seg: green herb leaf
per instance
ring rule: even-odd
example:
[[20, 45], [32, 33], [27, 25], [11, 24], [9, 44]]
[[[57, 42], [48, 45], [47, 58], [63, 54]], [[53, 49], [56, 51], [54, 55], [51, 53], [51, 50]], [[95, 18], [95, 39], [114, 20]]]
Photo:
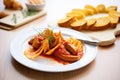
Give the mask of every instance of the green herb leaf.
[[13, 16], [11, 20], [16, 24], [17, 22], [17, 18], [16, 14], [13, 14]]
[[52, 46], [52, 44], [54, 40], [54, 36], [49, 36], [48, 38], [50, 46], [51, 44]]
[[38, 11], [32, 10], [22, 10], [21, 12], [24, 18], [27, 18], [25, 17], [36, 15], [34, 14], [38, 13]]
[[38, 34], [47, 39], [48, 39], [50, 46], [52, 45], [54, 40], [53, 31], [52, 29], [48, 28], [45, 29], [44, 32], [40, 31], [36, 30], [38, 29], [33, 28], [34, 30], [38, 32]]

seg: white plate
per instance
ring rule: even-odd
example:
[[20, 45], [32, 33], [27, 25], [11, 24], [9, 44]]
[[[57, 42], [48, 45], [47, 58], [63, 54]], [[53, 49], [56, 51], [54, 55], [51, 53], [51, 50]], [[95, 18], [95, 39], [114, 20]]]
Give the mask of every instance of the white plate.
[[[17, 36], [12, 42], [10, 46], [10, 50], [11, 54], [15, 60], [27, 67], [40, 71], [51, 72], [63, 72], [75, 70], [83, 67], [87, 65], [94, 60], [97, 54], [97, 46], [93, 46], [91, 45], [85, 44], [85, 51], [83, 57], [78, 61], [71, 64], [65, 65], [63, 65], [54, 60], [47, 58], [43, 57], [39, 57], [34, 60], [31, 60], [25, 57], [24, 52], [25, 49], [28, 48], [29, 44], [28, 46], [28, 40], [35, 35], [39, 33], [33, 29], [34, 30], [29, 30], [24, 32], [26, 33], [23, 33]], [[77, 37], [85, 38], [86, 39], [90, 39], [89, 37], [82, 33], [78, 32], [74, 30], [63, 28], [54, 28], [53, 30], [56, 32], [61, 31], [64, 37], [69, 37], [69, 35], [71, 35]], [[40, 31], [45, 29], [43, 28], [39, 28]]]

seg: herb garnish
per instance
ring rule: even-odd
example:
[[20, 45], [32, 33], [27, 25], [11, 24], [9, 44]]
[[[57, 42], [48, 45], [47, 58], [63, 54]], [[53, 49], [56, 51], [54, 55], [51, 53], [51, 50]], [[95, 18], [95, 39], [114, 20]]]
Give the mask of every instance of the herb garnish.
[[16, 14], [13, 14], [13, 16], [11, 20], [16, 24], [17, 22], [17, 18]]
[[29, 16], [35, 15], [35, 14], [39, 12], [35, 10], [22, 10], [21, 12], [24, 18], [28, 17]]
[[49, 36], [48, 38], [50, 46], [51, 45], [52, 45], [54, 40], [54, 36]]
[[37, 32], [38, 32], [39, 35], [47, 39], [48, 39], [50, 45], [52, 45], [54, 40], [55, 39], [53, 34], [53, 30], [48, 28], [45, 29], [44, 32], [40, 31], [36, 30], [38, 29], [32, 28]]

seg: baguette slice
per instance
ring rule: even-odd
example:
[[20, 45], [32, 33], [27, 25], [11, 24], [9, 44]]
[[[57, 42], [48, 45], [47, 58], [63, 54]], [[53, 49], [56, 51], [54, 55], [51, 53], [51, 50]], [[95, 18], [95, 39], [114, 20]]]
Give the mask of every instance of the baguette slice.
[[96, 6], [96, 11], [97, 9], [98, 13], [106, 13], [106, 8], [104, 4], [98, 4], [100, 5]]
[[87, 15], [87, 13], [82, 9], [72, 9], [72, 13], [75, 13], [83, 16], [84, 17], [88, 16]]
[[110, 11], [109, 14], [109, 16], [115, 16], [119, 17], [119, 22], [120, 20], [120, 12], [114, 11]]
[[110, 20], [110, 26], [113, 28], [115, 28], [118, 22], [119, 22], [119, 18], [116, 16], [110, 16], [108, 17]]
[[84, 11], [89, 15], [94, 15], [94, 13], [95, 15], [94, 10], [87, 8], [85, 8]]
[[70, 24], [75, 21], [75, 18], [73, 17], [67, 17], [63, 19], [62, 19], [57, 22], [59, 26], [64, 27], [70, 27]]
[[108, 28], [109, 28], [110, 21], [109, 18], [105, 17], [100, 17], [102, 18], [98, 18], [96, 21], [96, 23], [89, 29], [95, 31], [104, 30]]
[[83, 20], [78, 20], [72, 23], [71, 24], [71, 28], [76, 30], [80, 30], [85, 29], [86, 23], [87, 23], [86, 20], [85, 20], [81, 19]]
[[106, 8], [106, 12], [115, 11], [117, 11], [117, 6], [110, 6]]
[[98, 13], [98, 12], [94, 6], [91, 5], [87, 5], [86, 4], [85, 9], [89, 9], [93, 10], [95, 14]]
[[75, 8], [76, 9], [72, 9], [71, 13], [81, 14], [86, 17], [87, 15], [88, 17], [88, 13], [83, 9], [79, 9]]
[[83, 12], [79, 12], [75, 11], [73, 12], [67, 13], [66, 16], [69, 17], [75, 17], [77, 19], [82, 19], [86, 16], [85, 15]]
[[89, 19], [85, 20], [87, 21], [87, 24], [85, 29], [88, 30], [96, 23], [96, 19], [94, 17], [93, 19]]

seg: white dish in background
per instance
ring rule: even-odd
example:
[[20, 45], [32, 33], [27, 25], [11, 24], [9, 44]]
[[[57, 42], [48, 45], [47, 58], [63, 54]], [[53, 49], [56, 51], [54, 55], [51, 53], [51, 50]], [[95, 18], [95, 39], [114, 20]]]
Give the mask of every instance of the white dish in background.
[[43, 0], [34, 0], [36, 1], [32, 0], [28, 0], [28, 2], [26, 4], [27, 9], [30, 10], [34, 10], [39, 11], [43, 10], [43, 9], [45, 5], [45, 1]]
[[[34, 60], [31, 60], [27, 58], [24, 54], [25, 49], [28, 48], [29, 44], [28, 46], [28, 40], [32, 39], [30, 38], [37, 34], [39, 33], [33, 29], [34, 30], [29, 30], [24, 32], [26, 33], [23, 33], [17, 36], [12, 42], [10, 46], [10, 50], [11, 54], [16, 61], [17, 61], [23, 65], [32, 69], [39, 70], [37, 71], [53, 72], [63, 72], [75, 70], [83, 67], [87, 65], [92, 62], [95, 58], [97, 54], [97, 46], [89, 45], [90, 44], [85, 44], [85, 52], [82, 58], [76, 62], [66, 65], [63, 65], [54, 60], [47, 58], [43, 57], [39, 57]], [[87, 39], [91, 40], [91, 38], [90, 38], [84, 34], [76, 31], [74, 30], [63, 28], [53, 28], [53, 32], [54, 31], [56, 32], [61, 31], [64, 37], [70, 37], [69, 34], [73, 36]], [[38, 28], [38, 32], [40, 29], [40, 31], [46, 29], [44, 28]]]
[[26, 5], [29, 11], [30, 10], [34, 10], [38, 11], [43, 10], [43, 9], [45, 5], [45, 3], [37, 4], [30, 4], [26, 3]]

